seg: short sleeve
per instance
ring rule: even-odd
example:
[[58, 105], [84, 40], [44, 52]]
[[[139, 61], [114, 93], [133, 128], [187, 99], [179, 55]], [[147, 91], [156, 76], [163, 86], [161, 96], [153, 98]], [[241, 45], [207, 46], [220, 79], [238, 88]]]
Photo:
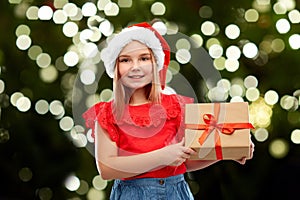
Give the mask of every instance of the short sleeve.
[[92, 137], [95, 138], [95, 123], [98, 122], [102, 129], [106, 130], [110, 137], [112, 141], [117, 142], [118, 138], [118, 134], [116, 126], [114, 122], [114, 117], [113, 119], [112, 113], [111, 102], [101, 102], [96, 104], [90, 108], [85, 112], [84, 112], [82, 116], [85, 121], [85, 125], [87, 129], [92, 129]]
[[194, 98], [189, 97], [185, 96], [177, 95], [176, 94], [177, 98], [180, 108], [180, 116], [178, 118], [178, 132], [177, 136], [179, 140], [179, 141], [184, 137], [185, 127], [185, 105], [194, 102]]
[[[165, 95], [163, 96], [163, 100], [162, 102], [167, 111], [168, 119], [172, 119], [176, 124], [176, 131], [177, 129], [176, 136], [176, 141], [181, 141], [184, 136], [185, 123], [184, 122], [185, 105], [189, 103], [193, 103], [194, 101], [194, 99], [190, 97], [180, 95], [176, 94], [171, 94], [169, 95]], [[171, 136], [173, 137], [169, 140], [173, 140], [175, 136]]]

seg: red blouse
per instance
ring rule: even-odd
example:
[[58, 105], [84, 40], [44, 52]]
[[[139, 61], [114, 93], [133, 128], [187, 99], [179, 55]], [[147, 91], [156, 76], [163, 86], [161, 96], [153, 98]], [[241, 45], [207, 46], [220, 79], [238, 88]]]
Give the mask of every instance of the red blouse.
[[[119, 149], [119, 155], [123, 156], [149, 152], [180, 141], [184, 134], [184, 105], [187, 103], [192, 103], [194, 99], [175, 94], [169, 95], [162, 94], [162, 100], [161, 104], [151, 104], [151, 103], [135, 106], [126, 106], [122, 119], [117, 121], [112, 114], [112, 101], [108, 102], [101, 102], [94, 105], [83, 114], [83, 118], [85, 119], [87, 128], [93, 129], [93, 135], [94, 131], [95, 121], [98, 121], [101, 127], [106, 130], [110, 137], [117, 145]], [[177, 166], [168, 166], [152, 171], [147, 172], [128, 179], [137, 178], [144, 178], [148, 177], [161, 178], [182, 174], [186, 172], [186, 168], [184, 164]]]

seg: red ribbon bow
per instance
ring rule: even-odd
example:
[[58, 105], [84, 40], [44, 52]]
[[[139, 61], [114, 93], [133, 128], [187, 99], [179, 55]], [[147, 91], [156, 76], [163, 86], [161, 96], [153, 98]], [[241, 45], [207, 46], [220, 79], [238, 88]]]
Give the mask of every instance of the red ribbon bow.
[[197, 125], [187, 124], [187, 128], [199, 130], [204, 130], [204, 131], [198, 140], [198, 142], [202, 145], [210, 134], [215, 130], [215, 146], [216, 156], [218, 160], [222, 160], [223, 158], [220, 137], [219, 133], [221, 132], [221, 133], [229, 135], [233, 134], [235, 130], [240, 129], [248, 129], [248, 128], [252, 129], [254, 128], [252, 124], [250, 123], [218, 123], [218, 118], [220, 110], [220, 103], [215, 103], [214, 106], [214, 110], [215, 116], [211, 114], [204, 114], [203, 117], [204, 124]]

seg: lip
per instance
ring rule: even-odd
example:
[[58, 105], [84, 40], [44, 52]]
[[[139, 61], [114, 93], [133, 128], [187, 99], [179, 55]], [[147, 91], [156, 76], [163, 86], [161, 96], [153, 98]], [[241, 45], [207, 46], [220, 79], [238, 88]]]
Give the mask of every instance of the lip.
[[129, 78], [134, 79], [140, 79], [144, 77], [144, 75], [128, 75]]

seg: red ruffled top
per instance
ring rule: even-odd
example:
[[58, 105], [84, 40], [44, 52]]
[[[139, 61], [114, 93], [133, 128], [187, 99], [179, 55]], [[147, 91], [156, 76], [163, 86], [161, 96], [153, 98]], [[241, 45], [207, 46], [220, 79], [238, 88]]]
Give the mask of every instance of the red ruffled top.
[[[193, 99], [191, 98], [175, 94], [170, 95], [162, 94], [162, 100], [161, 104], [154, 104], [150, 103], [136, 106], [127, 105], [124, 111], [124, 115], [121, 119], [117, 121], [112, 114], [112, 101], [108, 102], [101, 102], [96, 104], [85, 112], [83, 116], [86, 122], [86, 127], [92, 129], [92, 133], [94, 137], [94, 133], [95, 122], [97, 121], [104, 130], [106, 130], [112, 141], [116, 143], [119, 148], [119, 155], [122, 156], [130, 155], [140, 153], [144, 153], [158, 149], [170, 144], [179, 142], [182, 138], [184, 134], [184, 105], [187, 103], [193, 103]], [[143, 178], [147, 177], [162, 178], [185, 173], [186, 169], [184, 164], [176, 167], [172, 166], [167, 166], [154, 171], [147, 172], [132, 178]]]

